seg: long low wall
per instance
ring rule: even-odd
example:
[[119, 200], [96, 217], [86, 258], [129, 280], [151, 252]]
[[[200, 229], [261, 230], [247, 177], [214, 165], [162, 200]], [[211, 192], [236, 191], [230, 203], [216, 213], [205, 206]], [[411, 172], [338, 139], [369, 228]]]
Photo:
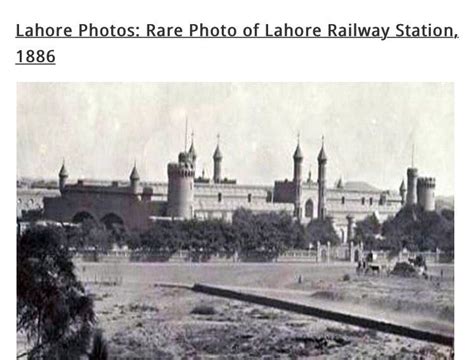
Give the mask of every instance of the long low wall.
[[[161, 253], [136, 252], [129, 250], [111, 250], [106, 253], [96, 254], [93, 252], [80, 253], [76, 255], [76, 259], [87, 261], [114, 262], [201, 262], [221, 263], [242, 262], [269, 262], [264, 259], [258, 259], [258, 257], [243, 259], [236, 254], [230, 256], [226, 254], [214, 255], [207, 258], [199, 254], [192, 254], [186, 250], [180, 250], [170, 256]], [[329, 257], [321, 257], [321, 251], [313, 250], [290, 250], [278, 256], [273, 262], [286, 263], [304, 263], [351, 262], [350, 256], [345, 255], [349, 253], [346, 247], [333, 247], [329, 252]], [[418, 255], [422, 255], [428, 264], [443, 262], [451, 262], [445, 259], [447, 254], [439, 252], [402, 252], [392, 260], [395, 261], [405, 261]], [[385, 262], [389, 260], [388, 252], [380, 252], [374, 252], [377, 261]], [[369, 251], [363, 251], [363, 255], [367, 255]]]
[[367, 318], [342, 313], [282, 300], [242, 292], [218, 287], [200, 284], [196, 284], [191, 288], [194, 291], [216, 296], [262, 305], [320, 318], [330, 320], [392, 334], [453, 347], [454, 341], [454, 337], [411, 328], [409, 327]]

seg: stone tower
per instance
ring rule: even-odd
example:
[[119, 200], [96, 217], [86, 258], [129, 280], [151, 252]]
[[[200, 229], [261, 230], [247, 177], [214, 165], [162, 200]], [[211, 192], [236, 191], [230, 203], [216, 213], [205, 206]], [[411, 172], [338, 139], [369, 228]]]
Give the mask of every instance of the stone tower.
[[130, 181], [130, 187], [133, 194], [138, 194], [139, 190], [139, 182], [140, 178], [138, 172], [136, 168], [136, 162], [131, 172], [129, 177]]
[[403, 179], [399, 189], [399, 193], [401, 197], [401, 201], [402, 205], [405, 205], [406, 201], [406, 189], [405, 182]]
[[416, 190], [417, 185], [418, 171], [416, 168], [412, 167], [407, 169], [407, 187], [406, 204], [409, 206], [416, 205], [417, 201], [417, 188]]
[[419, 177], [417, 183], [418, 203], [421, 208], [425, 211], [435, 211], [435, 187], [436, 185], [435, 178], [431, 177]]
[[215, 151], [213, 155], [214, 166], [214, 170], [213, 179], [214, 183], [220, 183], [222, 180], [221, 175], [222, 177], [222, 161], [223, 157], [219, 147], [219, 136], [218, 138], [218, 142]]
[[327, 157], [324, 148], [324, 136], [322, 139], [322, 146], [320, 152], [318, 156], [318, 219], [324, 220], [326, 215], [326, 169]]
[[194, 185], [194, 177], [195, 173], [189, 153], [181, 152], [178, 159], [178, 163], [168, 163], [168, 190], [167, 215], [173, 218], [177, 217], [178, 218], [189, 219], [193, 217]]
[[58, 175], [59, 179], [59, 189], [61, 193], [62, 193], [66, 184], [67, 178], [68, 178], [68, 174], [67, 170], [65, 166], [65, 162], [64, 159], [60, 170]]
[[295, 207], [294, 216], [299, 220], [301, 219], [302, 215], [301, 201], [302, 189], [302, 170], [303, 154], [300, 147], [299, 140], [298, 138], [298, 143], [295, 151], [293, 155], [294, 165], [294, 172], [293, 181], [295, 189]]

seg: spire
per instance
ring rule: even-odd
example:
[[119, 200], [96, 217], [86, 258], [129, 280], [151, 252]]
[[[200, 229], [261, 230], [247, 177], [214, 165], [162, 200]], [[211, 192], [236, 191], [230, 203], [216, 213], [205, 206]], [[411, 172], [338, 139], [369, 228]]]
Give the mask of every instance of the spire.
[[213, 159], [216, 160], [221, 160], [223, 157], [219, 147], [220, 140], [220, 136], [218, 133], [217, 138], [217, 145], [215, 151], [213, 155]]
[[130, 181], [136, 181], [140, 180], [140, 179], [136, 166], [136, 161], [135, 161], [132, 171], [130, 175]]
[[185, 130], [184, 147], [184, 152], [186, 152], [187, 146], [187, 139], [188, 123], [188, 119], [186, 114], [185, 121]]
[[318, 156], [318, 162], [323, 162], [327, 161], [327, 157], [324, 148], [324, 134], [322, 137], [322, 144], [320, 152]]
[[303, 154], [300, 147], [300, 135], [298, 131], [297, 140], [297, 146], [295, 151], [293, 155], [294, 160], [302, 160], [303, 158]]
[[60, 170], [59, 173], [59, 177], [68, 177], [68, 173], [66, 168], [65, 165], [65, 160], [63, 159], [62, 165]]
[[340, 189], [344, 188], [344, 186], [343, 181], [341, 176], [337, 182], [336, 187], [336, 188]]

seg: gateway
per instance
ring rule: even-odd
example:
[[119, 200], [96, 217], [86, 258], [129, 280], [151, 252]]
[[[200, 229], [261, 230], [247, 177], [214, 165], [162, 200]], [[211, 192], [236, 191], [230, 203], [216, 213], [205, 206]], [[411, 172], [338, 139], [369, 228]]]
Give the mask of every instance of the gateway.
[[383, 41], [387, 38], [390, 30], [390, 26], [360, 26], [356, 23], [351, 23], [346, 26], [339, 26], [335, 24], [328, 24], [328, 37], [346, 37], [350, 38], [357, 37], [368, 37], [381, 38]]

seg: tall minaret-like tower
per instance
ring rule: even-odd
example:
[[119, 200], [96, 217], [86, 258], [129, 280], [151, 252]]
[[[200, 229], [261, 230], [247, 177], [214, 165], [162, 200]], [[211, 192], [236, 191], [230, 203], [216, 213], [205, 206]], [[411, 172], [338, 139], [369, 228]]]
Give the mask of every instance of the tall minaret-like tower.
[[301, 220], [302, 214], [301, 202], [302, 188], [302, 170], [303, 154], [300, 147], [299, 134], [298, 135], [298, 140], [296, 149], [293, 155], [294, 165], [294, 174], [293, 181], [295, 189], [295, 207], [294, 216], [299, 220]]
[[318, 219], [324, 220], [326, 216], [326, 169], [327, 157], [324, 148], [324, 135], [322, 138], [322, 144], [320, 152], [318, 156]]
[[65, 161], [63, 160], [62, 166], [60, 170], [58, 175], [59, 179], [59, 189], [61, 193], [62, 193], [66, 184], [67, 178], [68, 178], [68, 174], [67, 170], [65, 166]]
[[222, 180], [221, 176], [222, 174], [222, 170], [221, 165], [222, 167], [222, 161], [223, 157], [219, 147], [220, 137], [221, 136], [217, 135], [217, 145], [215, 151], [213, 155], [214, 165], [214, 170], [213, 179], [214, 183], [220, 183]]

